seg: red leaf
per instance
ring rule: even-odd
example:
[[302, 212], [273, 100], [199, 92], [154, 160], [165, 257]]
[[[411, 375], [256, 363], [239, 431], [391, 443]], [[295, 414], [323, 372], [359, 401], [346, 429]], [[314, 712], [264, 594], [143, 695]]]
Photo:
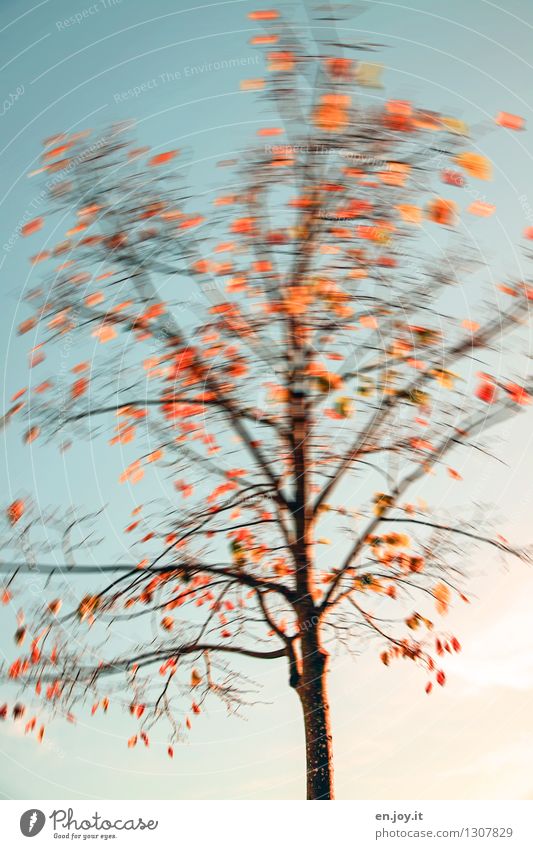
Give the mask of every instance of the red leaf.
[[148, 162], [148, 166], [158, 166], [167, 162], [173, 159], [180, 152], [177, 150], [172, 150], [153, 156]]
[[21, 235], [25, 237], [30, 235], [38, 231], [43, 227], [44, 223], [44, 217], [37, 217], [24, 225], [21, 229]]
[[11, 503], [6, 512], [9, 521], [13, 526], [21, 519], [25, 511], [25, 505], [23, 499], [17, 499]]
[[89, 382], [87, 378], [82, 377], [75, 381], [71, 388], [71, 392], [72, 398], [76, 398], [82, 396], [86, 392]]
[[490, 404], [494, 403], [496, 399], [497, 395], [497, 389], [495, 385], [487, 381], [482, 381], [478, 386], [475, 393], [476, 397], [485, 403]]
[[504, 387], [506, 392], [508, 393], [512, 401], [520, 405], [525, 405], [531, 403], [531, 397], [526, 390], [522, 387], [514, 383], [510, 383]]

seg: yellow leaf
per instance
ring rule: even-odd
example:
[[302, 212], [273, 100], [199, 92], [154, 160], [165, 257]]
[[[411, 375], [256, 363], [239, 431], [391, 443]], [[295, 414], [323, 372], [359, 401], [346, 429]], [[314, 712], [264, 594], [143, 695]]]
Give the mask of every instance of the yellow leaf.
[[383, 64], [360, 62], [357, 65], [355, 75], [357, 84], [365, 87], [376, 88], [382, 88], [381, 76], [383, 69]]
[[469, 128], [467, 124], [462, 120], [451, 117], [443, 117], [441, 120], [445, 128], [449, 131], [455, 134], [460, 135], [466, 136], [469, 132]]

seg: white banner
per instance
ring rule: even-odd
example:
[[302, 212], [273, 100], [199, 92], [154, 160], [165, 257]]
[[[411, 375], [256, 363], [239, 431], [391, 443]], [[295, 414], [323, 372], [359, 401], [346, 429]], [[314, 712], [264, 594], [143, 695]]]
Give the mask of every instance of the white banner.
[[102, 841], [113, 846], [176, 847], [215, 849], [303, 848], [307, 842], [314, 847], [353, 847], [357, 849], [396, 847], [423, 849], [452, 846], [527, 849], [533, 848], [533, 801], [341, 801], [327, 804], [288, 801], [276, 802], [168, 801], [34, 801], [10, 801], [0, 803], [1, 845], [8, 848], [32, 845], [42, 847], [78, 844], [102, 845]]

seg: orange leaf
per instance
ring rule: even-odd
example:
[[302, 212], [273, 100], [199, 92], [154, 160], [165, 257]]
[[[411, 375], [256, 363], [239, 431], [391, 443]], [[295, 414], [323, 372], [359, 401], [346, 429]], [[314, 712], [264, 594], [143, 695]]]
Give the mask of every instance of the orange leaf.
[[30, 235], [38, 231], [43, 228], [44, 222], [44, 217], [37, 217], [24, 225], [21, 229], [21, 235], [25, 237]]
[[163, 449], [157, 449], [157, 450], [149, 454], [146, 458], [146, 462], [149, 463], [155, 462], [163, 458], [164, 454]]
[[479, 200], [475, 201], [468, 206], [467, 210], [470, 214], [475, 215], [479, 217], [489, 217], [495, 212], [496, 208], [494, 205]]
[[249, 79], [241, 81], [240, 88], [244, 91], [248, 91], [259, 90], [263, 88], [265, 83], [264, 79], [258, 78], [254, 79]]
[[174, 158], [179, 154], [179, 150], [172, 150], [153, 156], [148, 162], [148, 166], [158, 166], [172, 160]]
[[478, 179], [487, 180], [491, 179], [492, 173], [491, 163], [487, 158], [480, 154], [473, 152], [464, 152], [455, 157], [455, 162], [473, 177]]
[[500, 111], [496, 117], [495, 121], [498, 125], [511, 130], [521, 130], [524, 128], [525, 120], [523, 117], [506, 112]]
[[39, 436], [40, 432], [40, 428], [37, 426], [33, 426], [27, 431], [24, 437], [24, 441], [27, 445], [32, 442]]
[[504, 387], [506, 392], [508, 393], [512, 401], [520, 405], [526, 405], [531, 403], [531, 397], [527, 391], [527, 390], [517, 384], [513, 383], [509, 383]]
[[90, 307], [95, 306], [103, 302], [105, 296], [100, 292], [96, 292], [86, 296], [85, 301], [86, 305]]
[[457, 206], [453, 201], [442, 198], [437, 198], [428, 204], [427, 215], [430, 220], [440, 225], [446, 226], [450, 226], [454, 224], [456, 216], [456, 212]]
[[31, 257], [30, 261], [33, 266], [51, 257], [50, 251], [42, 251], [37, 254]]
[[87, 390], [89, 383], [88, 378], [82, 377], [75, 381], [71, 389], [71, 394], [73, 398], [81, 397]]
[[196, 215], [198, 216], [191, 217], [183, 221], [178, 225], [178, 229], [189, 229], [193, 227], [197, 226], [202, 223], [205, 219], [202, 215]]
[[319, 106], [313, 111], [313, 123], [320, 129], [327, 132], [335, 132], [345, 128], [348, 124], [349, 116], [347, 110], [350, 100], [349, 96], [333, 94], [321, 95]]
[[268, 45], [277, 43], [279, 40], [279, 35], [261, 35], [259, 36], [255, 36], [250, 39], [249, 43], [254, 46], [261, 45]]
[[103, 344], [116, 338], [117, 334], [113, 326], [104, 322], [101, 326], [93, 331], [92, 336], [96, 337], [102, 345]]
[[450, 598], [450, 590], [445, 584], [439, 583], [434, 588], [433, 593], [436, 600], [436, 606], [437, 610], [440, 614], [444, 614], [448, 611], [448, 607]]
[[257, 135], [262, 137], [269, 136], [276, 136], [284, 133], [283, 128], [273, 127], [266, 128], [262, 128], [257, 131]]
[[9, 521], [13, 526], [21, 519], [25, 511], [25, 505], [23, 499], [17, 499], [11, 503], [6, 512]]
[[463, 328], [472, 332], [476, 332], [479, 328], [481, 326], [477, 322], [465, 319], [461, 323]]
[[248, 18], [252, 20], [274, 20], [279, 18], [279, 12], [276, 10], [256, 10], [248, 13]]

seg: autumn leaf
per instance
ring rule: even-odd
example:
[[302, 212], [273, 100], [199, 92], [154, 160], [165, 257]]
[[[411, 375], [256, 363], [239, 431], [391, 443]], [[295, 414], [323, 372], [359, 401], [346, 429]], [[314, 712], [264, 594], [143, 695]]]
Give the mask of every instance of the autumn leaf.
[[264, 88], [265, 84], [265, 80], [260, 78], [242, 80], [240, 86], [242, 91], [254, 91], [259, 90]]
[[383, 493], [376, 493], [373, 498], [374, 504], [374, 512], [376, 516], [380, 516], [384, 514], [388, 508], [393, 505], [394, 501], [393, 496]]
[[202, 681], [202, 677], [198, 670], [194, 667], [191, 672], [191, 687], [196, 687], [200, 685]]
[[456, 163], [471, 176], [483, 180], [487, 180], [491, 179], [492, 173], [491, 162], [484, 156], [475, 152], [464, 152], [455, 157]]
[[15, 499], [7, 509], [6, 514], [9, 521], [11, 525], [15, 525], [22, 517], [25, 511], [25, 502], [21, 499]]
[[487, 404], [491, 404], [495, 402], [498, 393], [497, 388], [493, 383], [485, 380], [480, 383], [476, 389], [475, 394], [478, 399]]
[[474, 321], [465, 319], [461, 323], [462, 327], [470, 332], [475, 333], [480, 327], [479, 323]]
[[327, 94], [320, 97], [320, 104], [316, 108], [313, 114], [313, 123], [320, 129], [326, 132], [338, 132], [346, 127], [348, 123], [349, 117], [347, 109], [351, 100], [347, 95]]
[[78, 615], [81, 621], [88, 619], [89, 621], [92, 620], [94, 614], [98, 609], [100, 607], [101, 601], [100, 597], [96, 595], [86, 595], [82, 600], [78, 608]]
[[252, 20], [265, 21], [274, 20], [279, 18], [279, 12], [276, 10], [257, 10], [248, 13], [248, 18]]
[[480, 217], [490, 217], [494, 213], [496, 209], [495, 205], [485, 202], [478, 200], [471, 203], [467, 208], [467, 212], [473, 215]]
[[38, 217], [34, 219], [23, 225], [21, 229], [21, 235], [25, 237], [39, 231], [43, 227], [44, 223], [44, 217]]
[[497, 115], [495, 119], [496, 124], [502, 127], [513, 130], [520, 130], [524, 129], [525, 122], [524, 118], [501, 110]]
[[25, 432], [24, 439], [24, 443], [28, 444], [32, 443], [38, 437], [40, 433], [40, 426], [34, 425]]
[[451, 200], [447, 200], [443, 198], [437, 198], [429, 203], [427, 210], [427, 216], [431, 221], [444, 226], [451, 226], [455, 223], [457, 214], [457, 204]]
[[265, 127], [257, 130], [257, 135], [263, 137], [276, 136], [284, 133], [284, 129], [277, 127]]
[[531, 397], [525, 388], [513, 383], [509, 383], [504, 388], [507, 393], [513, 402], [520, 405], [526, 405], [531, 403]]
[[436, 600], [436, 604], [437, 612], [441, 614], [447, 613], [451, 594], [448, 586], [442, 583], [438, 583], [433, 590], [433, 594]]
[[172, 160], [179, 154], [179, 150], [173, 150], [165, 152], [153, 156], [152, 158], [148, 160], [148, 166], [158, 166], [166, 163]]
[[404, 222], [419, 225], [422, 221], [422, 209], [418, 206], [407, 204], [403, 204], [396, 207], [401, 217]]
[[97, 328], [92, 332], [92, 336], [98, 339], [99, 342], [103, 344], [116, 338], [117, 334], [114, 328], [111, 324], [104, 322]]
[[87, 378], [82, 377], [75, 381], [71, 388], [71, 395], [73, 399], [80, 397], [86, 393], [89, 383]]

